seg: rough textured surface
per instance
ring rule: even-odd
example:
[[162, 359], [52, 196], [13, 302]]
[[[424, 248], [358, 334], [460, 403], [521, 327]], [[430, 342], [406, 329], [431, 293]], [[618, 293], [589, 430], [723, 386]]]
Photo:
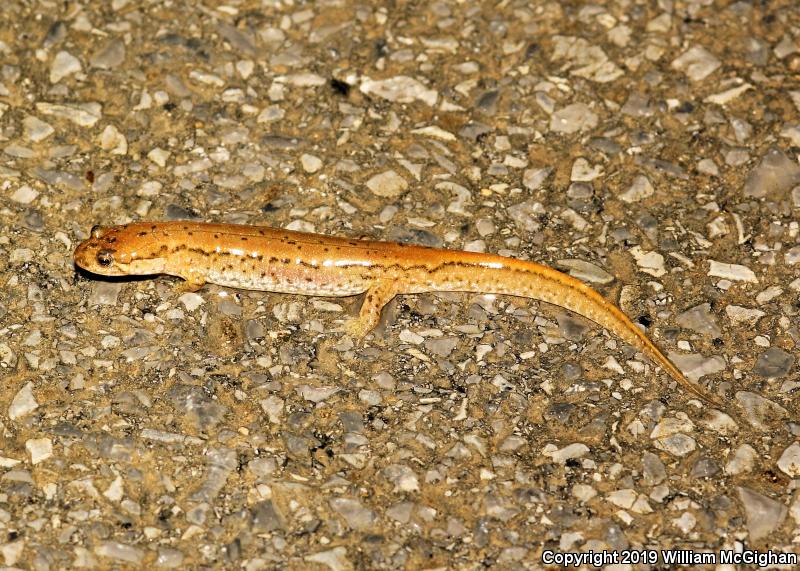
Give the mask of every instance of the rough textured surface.
[[[792, 548], [800, 542], [798, 307], [800, 88], [800, 10], [795, 2], [437, 2], [380, 6], [348, 2], [184, 2], [36, 3], [10, 0], [0, 10], [0, 284], [0, 564], [23, 569], [181, 567], [263, 569], [540, 568], [542, 550]], [[305, 298], [208, 288], [187, 294], [170, 279], [102, 281], [75, 274], [70, 254], [92, 225], [152, 218], [217, 220], [496, 252], [558, 265], [613, 296], [684, 369], [730, 403], [730, 411], [715, 411], [684, 398], [667, 377], [603, 332], [550, 308], [518, 300], [456, 294], [405, 296], [388, 308], [378, 332], [361, 344], [341, 333], [342, 322], [357, 311], [357, 300]]]

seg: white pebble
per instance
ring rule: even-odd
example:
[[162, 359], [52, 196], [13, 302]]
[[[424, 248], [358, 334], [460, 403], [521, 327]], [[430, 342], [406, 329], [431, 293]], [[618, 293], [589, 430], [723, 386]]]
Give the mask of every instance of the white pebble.
[[45, 139], [54, 133], [54, 128], [49, 124], [33, 116], [26, 116], [23, 122], [24, 133], [27, 139], [33, 142], [39, 142]]
[[53, 448], [51, 439], [47, 438], [42, 438], [38, 439], [30, 439], [26, 441], [26, 448], [31, 458], [31, 463], [35, 465], [48, 459], [53, 456]]
[[394, 170], [390, 170], [377, 174], [372, 177], [366, 182], [366, 186], [376, 195], [384, 197], [395, 197], [401, 195], [408, 187], [408, 182]]
[[314, 173], [318, 171], [322, 168], [323, 164], [322, 160], [315, 156], [307, 154], [303, 154], [300, 159], [303, 169], [308, 173]]
[[710, 268], [707, 275], [735, 281], [743, 281], [751, 283], [758, 283], [758, 280], [754, 272], [749, 268], [742, 265], [719, 262], [714, 260], [710, 260]]
[[11, 195], [11, 199], [16, 202], [22, 204], [29, 204], [35, 200], [39, 195], [37, 191], [26, 185], [19, 188]]
[[99, 136], [98, 140], [102, 149], [116, 155], [126, 155], [128, 147], [126, 138], [114, 125], [108, 125]]
[[191, 292], [187, 292], [179, 297], [179, 301], [184, 305], [187, 310], [191, 312], [195, 310], [202, 305], [205, 301], [203, 297], [196, 293]]
[[51, 66], [49, 79], [51, 83], [57, 83], [62, 79], [72, 74], [80, 72], [82, 68], [80, 61], [75, 57], [65, 51], [59, 51], [56, 55]]
[[169, 151], [156, 147], [149, 152], [147, 156], [151, 161], [160, 167], [165, 167], [167, 159], [168, 159], [171, 153]]

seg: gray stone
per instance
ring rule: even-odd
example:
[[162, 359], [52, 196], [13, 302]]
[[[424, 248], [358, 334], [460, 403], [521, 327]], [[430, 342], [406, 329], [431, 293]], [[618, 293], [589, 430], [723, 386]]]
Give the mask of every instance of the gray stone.
[[286, 529], [286, 523], [284, 517], [272, 500], [266, 500], [256, 504], [251, 509], [253, 521], [253, 528], [260, 533], [269, 532]]
[[677, 70], [684, 72], [693, 81], [700, 81], [704, 79], [720, 67], [721, 63], [715, 56], [702, 46], [693, 46], [672, 62], [672, 67]]
[[774, 200], [786, 193], [796, 185], [800, 184], [800, 164], [786, 156], [782, 151], [776, 148], [772, 148], [765, 155], [759, 165], [748, 174], [744, 187], [744, 196], [759, 198], [769, 197]]
[[117, 67], [123, 63], [125, 59], [126, 51], [125, 45], [121, 39], [112, 39], [105, 44], [90, 57], [90, 65], [95, 68], [106, 69], [112, 69]]
[[772, 377], [770, 378], [782, 377], [788, 374], [794, 365], [795, 357], [787, 352], [777, 347], [770, 347], [759, 356], [752, 371], [756, 374], [763, 377]]
[[550, 122], [550, 129], [556, 133], [571, 134], [581, 131], [585, 131], [590, 130], [596, 127], [598, 123], [598, 116], [593, 112], [589, 106], [583, 103], [575, 103], [567, 106], [552, 114]]
[[787, 507], [781, 503], [745, 487], [736, 487], [745, 513], [749, 538], [752, 543], [768, 536], [782, 525], [788, 513]]
[[676, 321], [680, 326], [694, 331], [701, 334], [716, 338], [720, 337], [722, 333], [716, 318], [711, 312], [709, 303], [703, 303], [687, 310], [677, 316]]
[[665, 467], [658, 455], [645, 451], [642, 456], [643, 476], [646, 483], [651, 486], [658, 485], [666, 479], [667, 475]]
[[370, 529], [374, 524], [377, 518], [374, 512], [364, 507], [359, 500], [350, 498], [338, 497], [340, 498], [332, 498], [329, 502], [332, 509], [337, 513], [344, 518], [348, 526], [353, 529], [359, 531], [365, 531]]

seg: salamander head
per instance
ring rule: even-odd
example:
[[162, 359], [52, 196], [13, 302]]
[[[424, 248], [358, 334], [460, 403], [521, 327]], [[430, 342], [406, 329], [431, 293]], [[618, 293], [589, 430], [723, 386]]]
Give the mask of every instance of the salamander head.
[[163, 273], [164, 259], [155, 258], [148, 254], [153, 248], [150, 247], [152, 236], [143, 237], [141, 232], [137, 232], [137, 225], [128, 225], [108, 227], [94, 226], [90, 232], [90, 238], [79, 244], [74, 253], [74, 261], [77, 266], [91, 273], [107, 276], [144, 275]]

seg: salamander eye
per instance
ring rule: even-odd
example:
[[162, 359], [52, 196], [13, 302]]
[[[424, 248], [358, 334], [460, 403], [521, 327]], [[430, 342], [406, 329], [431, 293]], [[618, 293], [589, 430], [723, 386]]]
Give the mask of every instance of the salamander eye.
[[95, 225], [90, 229], [90, 234], [92, 238], [99, 238], [102, 236], [103, 232], [103, 227], [99, 225]]
[[113, 261], [113, 255], [111, 251], [105, 250], [100, 250], [97, 254], [96, 258], [98, 263], [103, 267], [108, 267], [112, 265]]

